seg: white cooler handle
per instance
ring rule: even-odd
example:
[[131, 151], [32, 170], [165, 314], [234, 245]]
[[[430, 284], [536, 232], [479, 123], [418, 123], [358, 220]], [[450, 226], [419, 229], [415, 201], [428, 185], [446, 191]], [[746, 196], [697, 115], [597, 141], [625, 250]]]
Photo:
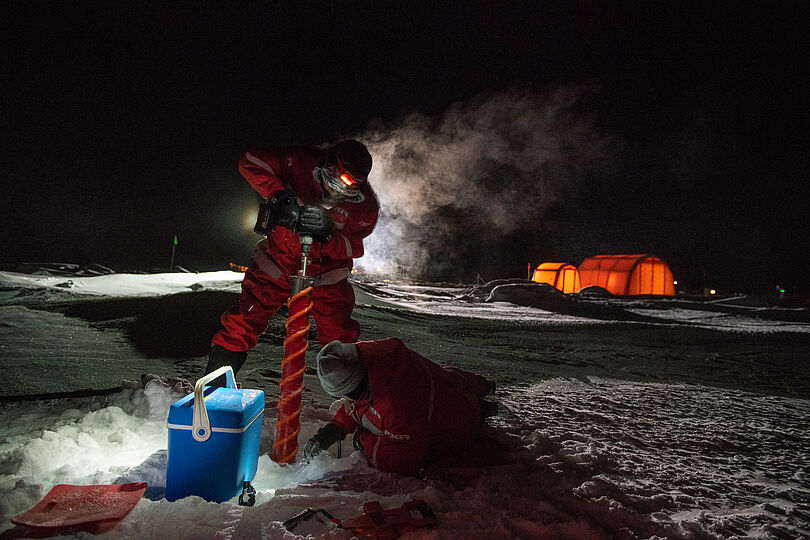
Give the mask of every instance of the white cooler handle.
[[204, 388], [207, 383], [223, 374], [226, 374], [226, 387], [236, 389], [236, 385], [232, 367], [230, 366], [223, 366], [197, 380], [194, 391], [194, 396], [192, 434], [193, 438], [199, 442], [205, 442], [211, 437], [211, 429], [209, 419], [205, 405], [204, 396]]

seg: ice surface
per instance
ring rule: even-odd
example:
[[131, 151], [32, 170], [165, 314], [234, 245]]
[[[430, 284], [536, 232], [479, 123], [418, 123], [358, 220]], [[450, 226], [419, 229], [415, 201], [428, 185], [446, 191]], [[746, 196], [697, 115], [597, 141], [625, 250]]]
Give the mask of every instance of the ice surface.
[[[661, 322], [593, 320], [509, 303], [472, 303], [462, 299], [467, 289], [379, 284], [359, 285], [356, 315], [368, 340], [394, 335], [435, 360], [484, 373], [497, 381], [501, 411], [469, 451], [452, 459], [433, 460], [416, 478], [378, 473], [344, 440], [340, 459], [335, 447], [306, 465], [279, 466], [265, 455], [272, 446], [280, 351], [274, 323], [237, 378], [248, 387], [261, 387], [268, 396], [254, 507], [210, 503], [194, 497], [170, 503], [164, 500], [168, 405], [181, 396], [155, 380], [143, 388], [134, 383], [106, 396], [60, 399], [6, 400], [0, 407], [0, 530], [12, 535], [10, 518], [32, 507], [53, 485], [147, 481], [147, 497], [106, 537], [119, 538], [241, 538], [351, 538], [320, 519], [301, 523], [292, 535], [280, 523], [307, 507], [323, 508], [341, 519], [359, 515], [363, 501], [379, 500], [385, 509], [422, 498], [438, 513], [438, 529], [420, 532], [410, 538], [798, 538], [810, 536], [810, 455], [810, 411], [808, 365], [810, 342], [806, 324], [707, 311], [675, 302], [642, 301], [622, 305]], [[2, 396], [41, 392], [51, 378], [63, 381], [60, 390], [107, 387], [149, 372], [194, 378], [204, 360], [197, 354], [160, 356], [160, 348], [146, 350], [132, 329], [132, 319], [152, 313], [130, 299], [144, 294], [155, 297], [170, 317], [217, 317], [218, 305], [208, 314], [190, 301], [212, 291], [237, 291], [240, 275], [165, 276], [104, 276], [84, 278], [68, 290], [51, 282], [1, 274], [0, 366], [6, 378]], [[331, 401], [307, 373], [300, 441], [306, 440], [329, 418]], [[156, 340], [165, 348], [173, 340]]]
[[79, 294], [112, 296], [158, 296], [203, 288], [207, 285], [212, 288], [238, 290], [243, 274], [231, 271], [221, 271], [217, 272], [195, 273], [131, 274], [113, 274], [98, 276], [67, 276], [33, 275], [10, 272], [0, 272], [0, 284], [12, 286], [42, 288], [67, 290]]

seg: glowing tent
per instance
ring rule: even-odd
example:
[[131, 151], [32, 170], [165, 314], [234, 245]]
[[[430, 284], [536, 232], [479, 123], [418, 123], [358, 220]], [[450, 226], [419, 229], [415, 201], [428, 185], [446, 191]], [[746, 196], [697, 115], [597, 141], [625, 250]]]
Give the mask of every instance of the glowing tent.
[[646, 254], [634, 254], [632, 255], [601, 255], [586, 259], [578, 268], [582, 287], [597, 286], [601, 287], [616, 295], [658, 295], [675, 296], [673, 273], [664, 261], [654, 256]]
[[534, 282], [550, 284], [562, 292], [567, 293], [577, 293], [581, 287], [579, 271], [576, 267], [568, 263], [563, 263], [547, 262], [539, 265], [534, 271], [532, 279]]

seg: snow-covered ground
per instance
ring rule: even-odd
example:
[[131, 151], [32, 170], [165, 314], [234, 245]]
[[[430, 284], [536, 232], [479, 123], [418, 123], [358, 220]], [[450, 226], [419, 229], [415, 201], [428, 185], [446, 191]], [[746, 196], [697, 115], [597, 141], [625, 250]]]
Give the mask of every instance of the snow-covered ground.
[[[512, 301], [471, 301], [469, 289], [357, 282], [357, 317], [366, 340], [395, 336], [439, 363], [457, 365], [497, 380], [501, 410], [467, 454], [429, 464], [418, 477], [400, 477], [375, 471], [344, 441], [340, 459], [333, 449], [307, 465], [277, 466], [265, 454], [272, 446], [283, 331], [283, 315], [278, 315], [237, 378], [247, 388], [261, 388], [267, 395], [255, 507], [210, 503], [195, 497], [168, 503], [164, 498], [167, 439], [166, 412], [180, 394], [157, 381], [141, 385], [142, 372], [196, 379], [202, 372], [207, 344], [224, 306], [236, 299], [240, 274], [222, 272], [205, 274], [57, 276], [0, 273], [0, 365], [5, 380], [0, 407], [0, 532], [5, 539], [25, 534], [9, 518], [30, 508], [56, 483], [92, 484], [146, 481], [148, 495], [107, 536], [111, 538], [351, 538], [350, 534], [317, 519], [303, 522], [291, 534], [280, 523], [307, 507], [323, 508], [342, 520], [360, 514], [363, 501], [379, 500], [385, 509], [423, 498], [437, 512], [438, 527], [416, 531], [408, 538], [810, 538], [810, 366], [810, 324], [803, 310], [763, 310], [657, 299], [580, 301], [574, 306], [527, 295]], [[307, 371], [301, 444], [330, 417], [331, 400], [319, 389], [313, 371]], [[109, 388], [107, 395], [48, 399], [47, 393]], [[310, 335], [310, 366], [318, 346]]]

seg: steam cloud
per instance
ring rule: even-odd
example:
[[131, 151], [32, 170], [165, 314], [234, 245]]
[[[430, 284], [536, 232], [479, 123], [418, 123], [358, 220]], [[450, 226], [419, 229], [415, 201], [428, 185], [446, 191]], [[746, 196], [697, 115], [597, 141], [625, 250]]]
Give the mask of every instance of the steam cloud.
[[366, 254], [357, 261], [359, 267], [368, 271], [423, 279], [472, 280], [486, 265], [484, 261], [495, 254], [503, 236], [524, 229], [536, 229], [546, 209], [559, 196], [562, 188], [581, 179], [606, 153], [607, 142], [596, 135], [591, 121], [574, 111], [588, 88], [564, 88], [544, 96], [536, 94], [502, 93], [481, 98], [469, 104], [454, 104], [438, 122], [421, 114], [410, 115], [396, 128], [371, 130], [359, 136], [368, 146], [375, 160], [370, 181], [381, 203], [381, 217], [376, 229], [365, 242]]

